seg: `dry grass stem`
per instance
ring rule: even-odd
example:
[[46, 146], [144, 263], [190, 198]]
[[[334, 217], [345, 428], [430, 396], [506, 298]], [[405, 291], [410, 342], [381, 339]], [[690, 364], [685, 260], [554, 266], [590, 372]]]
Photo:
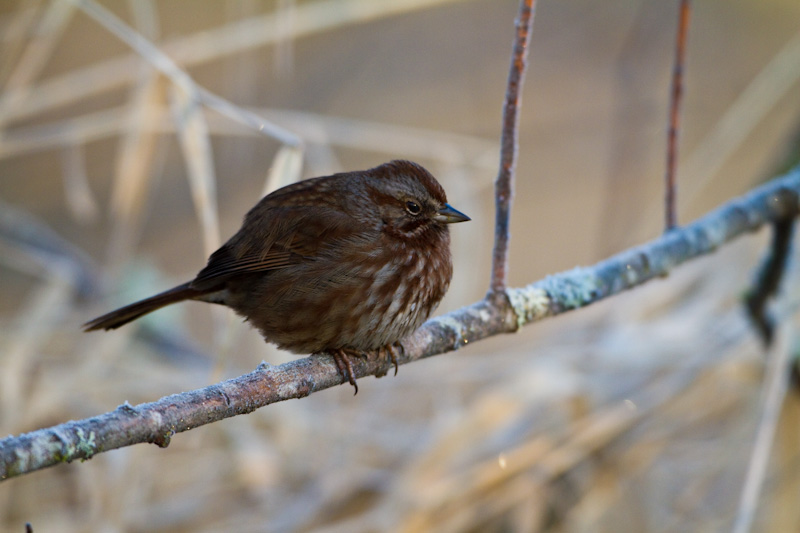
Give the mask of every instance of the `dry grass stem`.
[[18, 317], [18, 323], [15, 329], [6, 333], [4, 341], [0, 347], [3, 354], [3, 371], [0, 375], [0, 414], [4, 423], [12, 427], [19, 424], [24, 411], [20, 402], [29, 400], [30, 396], [35, 392], [32, 388], [33, 378], [33, 365], [36, 359], [33, 355], [43, 347], [53, 333], [56, 325], [68, 311], [73, 293], [73, 280], [69, 275], [69, 269], [61, 269], [54, 265], [46, 282], [35, 289], [21, 308]]
[[[759, 501], [767, 475], [767, 469], [775, 444], [775, 437], [788, 389], [793, 366], [796, 362], [796, 348], [798, 342], [795, 324], [797, 317], [786, 318], [776, 332], [775, 339], [769, 346], [767, 368], [763, 385], [762, 404], [759, 422], [745, 479], [743, 485], [739, 507], [733, 529], [733, 533], [746, 533], [752, 531], [759, 505]], [[793, 267], [788, 270], [793, 275], [787, 276], [787, 282], [793, 286], [782, 292], [796, 295], [800, 288], [797, 279], [798, 254], [795, 240], [794, 252], [792, 259]]]
[[[269, 31], [277, 26], [278, 16], [274, 13], [244, 19], [210, 30], [164, 42], [160, 47], [164, 55], [183, 67], [187, 68], [290, 39], [296, 39], [354, 24], [361, 24], [414, 11], [466, 0], [384, 0], [378, 3], [371, 0], [317, 0], [297, 7], [294, 16], [295, 26], [291, 28], [282, 28], [282, 32]], [[102, 94], [134, 83], [136, 76], [135, 68], [141, 58], [135, 54], [127, 57], [107, 61], [72, 71], [32, 87], [24, 101], [7, 110], [8, 118], [18, 119], [50, 110]], [[82, 0], [68, 0], [82, 6]]]
[[62, 150], [63, 170], [63, 182], [65, 203], [76, 220], [84, 224], [96, 221], [100, 212], [100, 208], [90, 188], [84, 160], [84, 155], [80, 145], [65, 145]]
[[0, 129], [3, 129], [13, 112], [27, 97], [33, 83], [45, 67], [74, 12], [74, 7], [68, 2], [60, 0], [51, 0], [50, 4], [43, 14], [37, 26], [32, 39], [28, 43], [7, 79], [0, 98]]
[[202, 102], [218, 112], [257, 131], [273, 137], [284, 143], [294, 146], [301, 146], [302, 142], [296, 135], [264, 120], [209, 91], [196, 85], [189, 75], [183, 70], [166, 54], [103, 7], [91, 0], [70, 0], [77, 2], [82, 9], [99, 23], [132, 48], [143, 58], [185, 92], [196, 96], [196, 100]]
[[150, 188], [156, 176], [153, 170], [154, 154], [159, 133], [152, 126], [160, 120], [165, 99], [163, 78], [155, 73], [145, 77], [134, 91], [128, 113], [128, 123], [120, 143], [111, 202], [112, 231], [107, 255], [111, 273], [115, 271], [129, 257], [140, 230]]
[[[254, 114], [266, 117], [271, 121], [297, 132], [307, 145], [332, 146], [386, 154], [405, 153], [410, 157], [436, 161], [446, 165], [467, 166], [478, 169], [493, 170], [496, 165], [496, 146], [489, 140], [467, 135], [458, 135], [440, 131], [303, 112], [258, 108], [252, 110]], [[117, 135], [127, 130], [126, 117], [129, 107], [108, 109], [61, 121], [55, 121], [42, 126], [31, 126], [10, 131], [0, 146], [0, 159], [29, 154], [53, 148], [62, 148], [66, 145], [84, 144]], [[206, 117], [210, 134], [224, 136], [251, 136], [258, 134], [251, 129], [242, 127], [213, 115]], [[163, 134], [176, 133], [175, 122], [162, 114], [160, 119], [152, 128]]]
[[200, 222], [201, 232], [203, 238], [205, 255], [211, 255], [221, 244], [218, 215], [216, 185], [217, 180], [215, 174], [212, 148], [207, 123], [195, 91], [187, 93], [192, 87], [171, 86], [170, 94], [173, 104], [173, 115], [182, 150], [195, 209]]
[[0, 27], [0, 41], [2, 45], [0, 49], [0, 84], [5, 85], [15, 65], [14, 59], [19, 57], [26, 43], [26, 36], [30, 33], [33, 26], [39, 18], [42, 8], [42, 0], [32, 0], [4, 18]]
[[267, 176], [262, 192], [262, 197], [277, 189], [284, 186], [297, 181], [301, 178], [302, 172], [303, 153], [298, 148], [286, 145], [280, 148], [275, 156]]
[[800, 32], [798, 32], [763, 68], [729, 106], [724, 114], [716, 123], [713, 128], [694, 149], [689, 152], [682, 166], [685, 178], [684, 209], [692, 202], [696, 202], [702, 192], [719, 180], [724, 178], [719, 172], [723, 166], [748, 138], [756, 127], [800, 81]]

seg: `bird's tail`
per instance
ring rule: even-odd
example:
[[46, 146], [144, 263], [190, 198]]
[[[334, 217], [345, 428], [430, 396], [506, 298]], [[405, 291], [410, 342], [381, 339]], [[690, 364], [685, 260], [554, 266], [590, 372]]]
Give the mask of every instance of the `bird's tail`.
[[195, 289], [190, 286], [191, 281], [143, 300], [131, 304], [108, 313], [92, 320], [83, 325], [84, 331], [103, 330], [115, 329], [142, 316], [161, 308], [181, 301], [194, 299], [209, 292]]

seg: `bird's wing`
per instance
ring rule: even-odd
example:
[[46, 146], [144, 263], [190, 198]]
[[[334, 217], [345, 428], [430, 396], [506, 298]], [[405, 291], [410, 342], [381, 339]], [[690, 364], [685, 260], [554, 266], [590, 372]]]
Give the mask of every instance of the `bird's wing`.
[[201, 289], [215, 286], [236, 274], [264, 272], [289, 267], [304, 261], [315, 260], [319, 255], [336, 246], [338, 242], [345, 242], [353, 237], [354, 227], [353, 220], [346, 215], [335, 210], [327, 210], [321, 215], [318, 205], [314, 209], [296, 207], [275, 209], [270, 215], [271, 224], [248, 217], [241, 230], [210, 257], [207, 265], [191, 283], [192, 288]]

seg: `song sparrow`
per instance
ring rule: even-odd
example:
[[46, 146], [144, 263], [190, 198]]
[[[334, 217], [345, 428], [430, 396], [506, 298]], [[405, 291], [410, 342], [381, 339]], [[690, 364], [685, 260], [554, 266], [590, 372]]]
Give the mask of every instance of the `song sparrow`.
[[108, 313], [85, 324], [85, 330], [114, 329], [162, 307], [184, 300], [196, 300], [229, 306], [261, 332], [267, 341], [295, 353], [331, 353], [341, 373], [358, 391], [349, 356], [377, 350], [388, 353], [397, 370], [394, 345], [421, 325], [438, 305], [449, 286], [452, 270], [448, 224], [471, 219], [448, 205], [444, 189], [428, 171], [413, 162], [396, 160], [368, 170], [336, 174], [302, 181], [271, 192], [249, 211], [240, 230], [208, 259], [208, 264], [193, 280], [146, 299]]

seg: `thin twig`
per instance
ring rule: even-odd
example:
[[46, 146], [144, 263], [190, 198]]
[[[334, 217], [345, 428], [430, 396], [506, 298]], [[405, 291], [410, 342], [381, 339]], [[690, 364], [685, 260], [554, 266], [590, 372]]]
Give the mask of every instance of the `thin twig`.
[[667, 159], [665, 177], [665, 230], [669, 231], [677, 225], [676, 215], [676, 169], [678, 153], [677, 139], [680, 119], [680, 107], [683, 90], [683, 76], [685, 65], [685, 53], [690, 13], [690, 5], [689, 0], [680, 0], [679, 17], [677, 32], [675, 55], [672, 77], [672, 88], [670, 102], [668, 138], [667, 145]]
[[[446, 315], [430, 320], [405, 341], [397, 363], [402, 364], [454, 350], [487, 337], [514, 331], [523, 325], [585, 306], [667, 274], [676, 266], [695, 257], [713, 252], [726, 242], [769, 223], [797, 215], [800, 195], [800, 169], [799, 165], [792, 172], [730, 202], [691, 224], [674, 230], [649, 243], [623, 252], [591, 267], [579, 268], [552, 276], [522, 288], [505, 290], [512, 307], [502, 306], [488, 298]], [[151, 442], [165, 447], [173, 434], [239, 414], [244, 414], [271, 403], [304, 396], [345, 382], [331, 356], [313, 356], [276, 366], [263, 365], [253, 372], [206, 388], [165, 397], [158, 401], [133, 407], [126, 404], [112, 412], [91, 418], [0, 440], [0, 480], [65, 462], [89, 458], [98, 453], [142, 442]], [[387, 370], [385, 361], [372, 357], [353, 360], [355, 377], [382, 374]]]
[[534, 0], [521, 0], [519, 12], [516, 22], [516, 32], [503, 111], [503, 122], [501, 140], [500, 165], [495, 185], [496, 214], [492, 272], [489, 292], [500, 293], [505, 290], [507, 283], [509, 242], [510, 238], [509, 229], [511, 207], [514, 190], [514, 175], [517, 161], [519, 109], [521, 105], [522, 90], [527, 62], [527, 55], [534, 17]]
[[768, 256], [764, 260], [758, 271], [753, 286], [745, 297], [745, 304], [750, 318], [760, 335], [765, 347], [771, 346], [774, 334], [774, 322], [766, 306], [767, 301], [776, 294], [784, 273], [790, 250], [795, 218], [776, 220], [773, 224], [773, 238]]

